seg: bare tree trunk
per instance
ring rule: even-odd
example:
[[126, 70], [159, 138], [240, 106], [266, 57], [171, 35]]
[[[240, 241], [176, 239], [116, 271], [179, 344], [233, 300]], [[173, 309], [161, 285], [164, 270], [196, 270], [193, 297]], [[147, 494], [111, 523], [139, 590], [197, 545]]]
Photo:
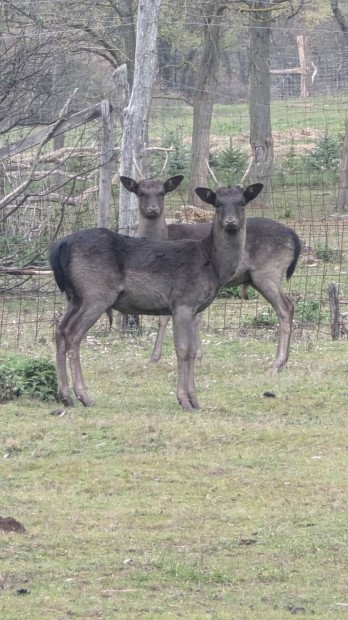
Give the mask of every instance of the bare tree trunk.
[[121, 122], [121, 126], [123, 129], [123, 112], [125, 108], [129, 101], [129, 90], [128, 75], [127, 66], [128, 65], [124, 64], [119, 67], [113, 72], [113, 77], [115, 88], [115, 95], [113, 98], [113, 102], [115, 114], [117, 118], [117, 122]]
[[[135, 160], [139, 169], [143, 170], [144, 149], [147, 145], [147, 128], [155, 77], [157, 62], [157, 51], [158, 19], [161, 0], [139, 0], [138, 7], [134, 81], [129, 104], [125, 111], [123, 136], [122, 140], [120, 174], [132, 177], [138, 177], [137, 169], [134, 163]], [[137, 227], [137, 221], [138, 207], [137, 198], [134, 194], [129, 192], [121, 185], [120, 194], [119, 231], [125, 234], [135, 234]]]
[[[250, 175], [253, 182], [260, 182], [264, 184], [264, 189], [262, 193], [262, 198], [268, 205], [272, 205], [272, 188], [271, 179], [274, 148], [271, 127], [270, 104], [270, 71], [269, 64], [270, 54], [269, 50], [270, 40], [270, 17], [268, 12], [263, 13], [255, 11], [250, 14], [249, 22], [251, 63], [250, 74], [250, 141], [253, 160]], [[263, 0], [256, 0], [256, 8], [262, 8]]]
[[99, 186], [98, 224], [99, 227], [108, 227], [109, 211], [111, 193], [112, 171], [112, 160], [114, 144], [114, 116], [108, 99], [101, 102], [102, 118], [102, 133], [101, 144], [100, 163]]
[[[52, 175], [52, 184], [53, 188], [59, 189], [64, 183], [65, 177], [64, 172], [61, 167], [56, 166], [54, 171]], [[65, 136], [64, 132], [62, 134], [54, 136], [52, 141], [53, 143], [53, 151], [57, 151], [64, 148]]]
[[347, 38], [348, 34], [348, 21], [341, 9], [339, 5], [339, 0], [330, 0], [330, 2], [333, 14], [337, 21], [339, 25], [341, 30]]
[[209, 157], [209, 143], [211, 122], [219, 62], [219, 40], [220, 26], [224, 8], [219, 6], [216, 0], [209, 0], [205, 4], [205, 21], [202, 52], [198, 68], [193, 99], [193, 123], [189, 186], [188, 191], [188, 202], [197, 206], [201, 204], [194, 191], [196, 186], [207, 186], [208, 172], [207, 162]]
[[346, 209], [348, 194], [348, 121], [346, 121], [345, 126], [345, 135], [342, 154], [342, 158], [341, 171], [339, 185], [338, 194], [336, 204], [336, 211], [343, 211]]
[[136, 45], [136, 36], [134, 20], [134, 8], [135, 4], [133, 0], [119, 0], [115, 8], [119, 15], [122, 28], [122, 34], [124, 42], [128, 79], [130, 88], [133, 88], [134, 70], [134, 64]]

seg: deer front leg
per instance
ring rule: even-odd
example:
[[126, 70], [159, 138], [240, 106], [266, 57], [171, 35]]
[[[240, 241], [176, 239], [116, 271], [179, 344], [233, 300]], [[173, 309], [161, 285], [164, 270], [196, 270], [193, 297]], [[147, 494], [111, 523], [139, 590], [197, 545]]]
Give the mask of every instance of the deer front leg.
[[199, 408], [199, 405], [195, 390], [194, 371], [194, 365], [196, 354], [196, 321], [190, 309], [179, 307], [173, 314], [174, 341], [177, 358], [178, 369], [177, 392], [177, 397], [178, 401], [184, 410], [189, 411]]
[[157, 363], [161, 357], [163, 342], [166, 328], [170, 319], [170, 316], [159, 316], [158, 329], [155, 343], [154, 348], [150, 360], [151, 363]]

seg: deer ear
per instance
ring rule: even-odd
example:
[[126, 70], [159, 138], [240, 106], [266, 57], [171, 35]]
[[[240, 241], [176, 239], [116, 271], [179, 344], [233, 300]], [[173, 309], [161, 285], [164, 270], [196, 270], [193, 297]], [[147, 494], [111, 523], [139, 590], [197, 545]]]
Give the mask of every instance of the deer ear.
[[164, 188], [166, 194], [176, 189], [180, 184], [184, 178], [184, 176], [182, 175], [178, 175], [168, 179], [164, 184]]
[[216, 196], [215, 192], [214, 192], [208, 188], [198, 187], [196, 189], [195, 187], [195, 192], [199, 197], [202, 201], [212, 205], [215, 205]]
[[138, 195], [138, 191], [139, 187], [137, 182], [131, 178], [124, 176], [120, 176], [120, 180], [124, 187], [129, 191], [134, 193]]
[[244, 197], [247, 203], [253, 200], [259, 195], [262, 190], [264, 186], [262, 183], [258, 183], [248, 186], [244, 192]]

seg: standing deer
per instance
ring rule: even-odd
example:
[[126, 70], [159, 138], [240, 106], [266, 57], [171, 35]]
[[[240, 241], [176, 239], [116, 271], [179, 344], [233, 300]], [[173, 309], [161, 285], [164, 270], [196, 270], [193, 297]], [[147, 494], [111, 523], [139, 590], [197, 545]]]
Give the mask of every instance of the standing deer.
[[196, 315], [210, 305], [222, 287], [229, 282], [236, 271], [244, 250], [245, 238], [245, 205], [258, 196], [264, 185], [257, 183], [244, 190], [240, 187], [217, 188], [215, 192], [207, 188], [196, 188], [197, 196], [215, 207], [214, 219], [208, 236], [202, 240], [157, 241], [123, 236], [108, 229], [100, 228], [77, 231], [54, 243], [50, 248], [49, 259], [59, 289], [66, 294], [68, 301], [67, 311], [56, 330], [56, 352], [58, 395], [66, 406], [73, 406], [73, 400], [69, 391], [66, 358], [68, 354], [75, 396], [87, 407], [94, 405], [85, 388], [80, 359], [80, 346], [82, 338], [103, 313], [115, 309], [127, 314], [172, 315], [175, 347], [178, 367], [177, 398], [183, 409], [190, 410], [199, 408], [194, 379], [194, 364], [196, 353]]
[[[279, 336], [276, 356], [272, 365], [273, 371], [277, 371], [288, 361], [294, 309], [294, 305], [290, 297], [282, 290], [281, 284], [285, 274], [288, 280], [295, 270], [301, 247], [301, 243], [297, 234], [290, 228], [269, 218], [254, 217], [246, 219], [246, 241], [242, 259], [228, 286], [249, 285], [256, 289], [273, 306], [279, 321]], [[164, 195], [172, 185], [178, 186], [177, 179], [182, 177], [174, 177], [164, 183], [158, 180], [146, 179], [138, 183], [129, 177], [119, 177], [125, 188], [137, 195], [139, 199], [139, 234], [148, 238], [166, 238], [170, 240], [189, 239], [202, 240], [210, 234], [211, 222], [195, 224], [166, 224], [164, 212]], [[150, 360], [154, 364], [160, 359], [165, 331], [170, 317], [162, 316], [159, 320], [159, 327], [155, 344]], [[197, 328], [197, 358], [201, 356], [199, 333]]]

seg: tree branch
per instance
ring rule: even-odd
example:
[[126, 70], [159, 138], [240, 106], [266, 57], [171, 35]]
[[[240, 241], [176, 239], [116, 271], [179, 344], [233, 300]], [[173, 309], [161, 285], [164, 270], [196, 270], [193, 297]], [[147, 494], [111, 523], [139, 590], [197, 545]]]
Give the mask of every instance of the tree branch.
[[[70, 95], [70, 96], [60, 112], [58, 120], [50, 127], [44, 138], [39, 146], [32, 165], [28, 176], [26, 180], [14, 190], [0, 201], [0, 210], [2, 210], [21, 194], [22, 194], [32, 181], [36, 170], [40, 160], [41, 153], [43, 148], [52, 137], [55, 132], [59, 126], [64, 120], [64, 116], [72, 99], [75, 94], [76, 90]], [[10, 213], [9, 215], [15, 210], [17, 210], [17, 205]]]

